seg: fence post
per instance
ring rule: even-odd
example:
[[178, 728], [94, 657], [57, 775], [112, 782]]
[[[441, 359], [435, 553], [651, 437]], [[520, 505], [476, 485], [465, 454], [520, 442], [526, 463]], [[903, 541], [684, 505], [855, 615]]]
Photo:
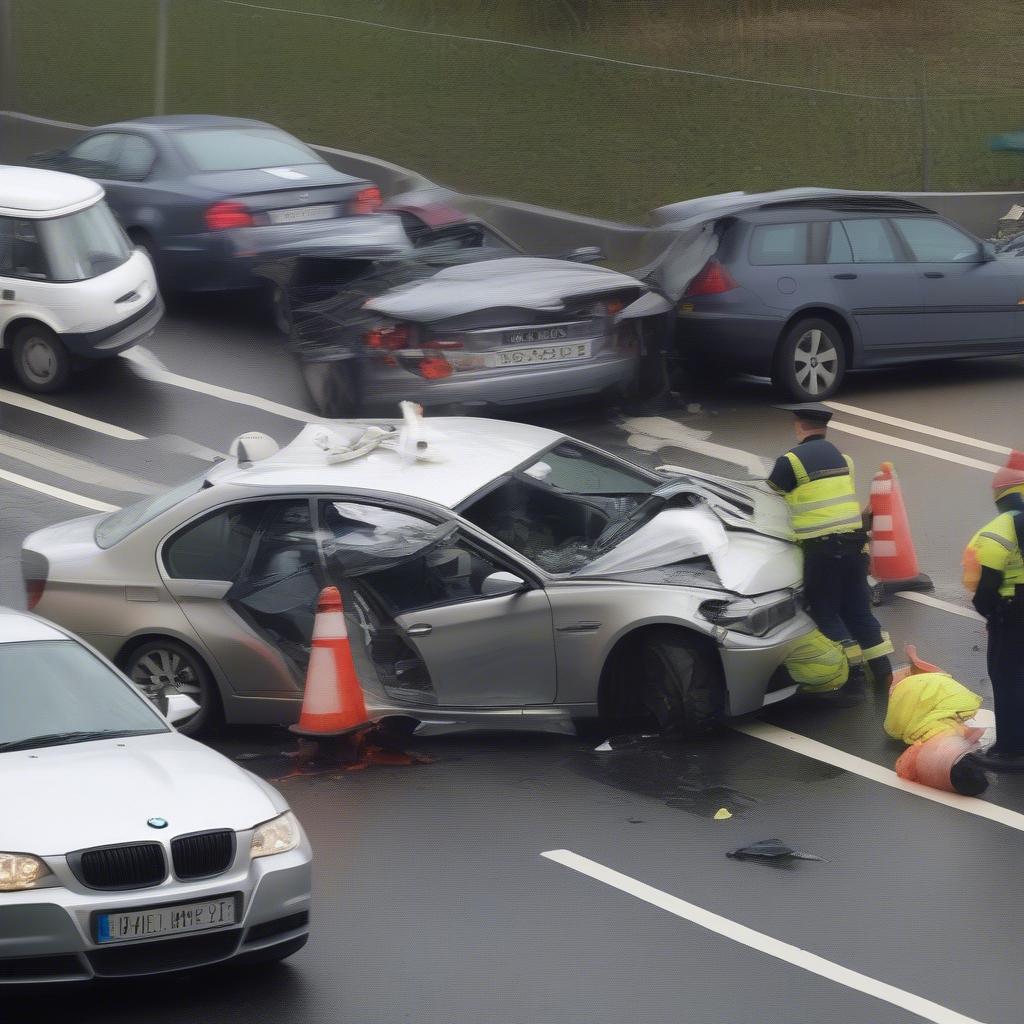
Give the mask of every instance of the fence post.
[[928, 108], [926, 55], [922, 53], [920, 63], [919, 101], [921, 126], [921, 165], [922, 191], [929, 192], [930, 184], [930, 165], [931, 161], [929, 133], [929, 112]]
[[154, 113], [158, 115], [165, 113], [166, 94], [167, 58], [169, 14], [170, 0], [158, 0], [156, 45], [155, 62], [155, 76]]

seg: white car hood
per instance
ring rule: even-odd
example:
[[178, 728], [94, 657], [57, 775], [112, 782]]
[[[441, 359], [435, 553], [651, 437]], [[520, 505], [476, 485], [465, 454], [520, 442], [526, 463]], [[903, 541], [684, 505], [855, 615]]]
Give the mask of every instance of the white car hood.
[[583, 576], [605, 575], [654, 569], [701, 556], [709, 559], [724, 589], [747, 596], [799, 586], [802, 576], [802, 557], [798, 548], [790, 543], [760, 534], [728, 529], [709, 507], [702, 505], [697, 507], [664, 510], [576, 575]]
[[[176, 835], [211, 829], [246, 830], [283, 812], [287, 806], [284, 798], [223, 756], [173, 731], [163, 734], [96, 741], [0, 754], [0, 784], [3, 794], [3, 814], [0, 818], [0, 850], [54, 856], [89, 847], [152, 840], [168, 841]], [[152, 816], [167, 819], [169, 827], [158, 831], [146, 825]]]

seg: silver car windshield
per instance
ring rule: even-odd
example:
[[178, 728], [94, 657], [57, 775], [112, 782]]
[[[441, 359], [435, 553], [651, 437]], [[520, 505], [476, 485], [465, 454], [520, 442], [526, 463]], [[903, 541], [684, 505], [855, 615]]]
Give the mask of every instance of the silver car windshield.
[[107, 549], [124, 539], [136, 530], [199, 491], [205, 483], [206, 472], [199, 476], [193, 478], [170, 490], [158, 495], [150, 497], [112, 513], [97, 524], [94, 536], [95, 542], [100, 548]]
[[57, 282], [72, 282], [92, 279], [123, 265], [132, 255], [132, 245], [105, 202], [101, 201], [83, 210], [58, 218], [37, 220], [36, 225], [40, 241], [49, 269], [49, 280]]
[[85, 741], [90, 739], [168, 732], [168, 728], [146, 701], [94, 654], [70, 640], [0, 643], [0, 752]]

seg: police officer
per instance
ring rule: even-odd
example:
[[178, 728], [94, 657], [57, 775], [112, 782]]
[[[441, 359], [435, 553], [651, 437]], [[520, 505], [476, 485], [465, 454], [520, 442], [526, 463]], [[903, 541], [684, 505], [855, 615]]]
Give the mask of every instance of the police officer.
[[965, 552], [963, 562], [965, 586], [974, 593], [973, 605], [987, 621], [988, 640], [987, 663], [993, 690], [996, 721], [996, 743], [974, 758], [992, 770], [1024, 771], [1024, 555], [1024, 452], [1012, 451], [1006, 465], [997, 472], [993, 480], [993, 489], [998, 515], [973, 536]]
[[893, 645], [873, 614], [867, 576], [868, 563], [863, 514], [855, 493], [853, 461], [826, 439], [827, 425], [833, 414], [823, 405], [802, 404], [779, 407], [794, 414], [798, 444], [777, 460], [767, 482], [784, 496], [790, 511], [790, 524], [804, 554], [804, 591], [810, 615], [822, 634], [843, 646], [850, 666], [850, 678], [842, 690], [814, 695], [812, 699], [847, 704], [864, 699], [865, 661], [878, 684], [890, 685], [893, 673], [888, 655], [893, 652]]

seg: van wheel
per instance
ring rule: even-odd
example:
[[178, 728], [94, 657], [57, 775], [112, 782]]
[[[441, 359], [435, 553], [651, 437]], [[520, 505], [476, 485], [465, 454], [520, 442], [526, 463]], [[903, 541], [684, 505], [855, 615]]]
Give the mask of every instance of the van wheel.
[[846, 371], [846, 357], [843, 342], [838, 330], [832, 323], [822, 319], [805, 319], [793, 324], [778, 347], [772, 379], [774, 386], [788, 397], [800, 401], [819, 401], [829, 397], [838, 390]]
[[655, 630], [645, 636], [641, 649], [641, 677], [638, 694], [641, 703], [654, 718], [663, 733], [691, 737], [703, 735], [712, 730], [724, 711], [723, 688], [721, 670], [712, 652], [677, 630], [667, 628]]
[[30, 391], [46, 393], [60, 390], [67, 384], [72, 372], [72, 361], [66, 347], [53, 331], [41, 324], [29, 324], [19, 329], [15, 334], [11, 348], [14, 371], [22, 385]]
[[121, 660], [122, 669], [143, 695], [152, 701], [162, 713], [166, 711], [166, 696], [176, 693], [188, 695], [200, 708], [196, 713], [174, 726], [185, 736], [194, 736], [207, 731], [220, 720], [221, 710], [215, 684], [205, 664], [194, 652], [183, 644], [169, 638], [148, 641], [135, 648]]

